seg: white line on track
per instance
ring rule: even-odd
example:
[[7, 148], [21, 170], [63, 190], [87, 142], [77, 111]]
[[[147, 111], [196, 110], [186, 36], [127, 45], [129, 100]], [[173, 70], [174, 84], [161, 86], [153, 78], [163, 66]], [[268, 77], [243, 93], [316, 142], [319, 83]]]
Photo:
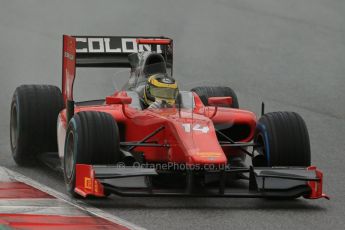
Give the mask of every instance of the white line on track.
[[29, 185], [63, 201], [77, 208], [85, 211], [101, 218], [103, 218], [114, 223], [122, 225], [130, 229], [137, 230], [144, 230], [145, 228], [139, 226], [132, 223], [121, 218], [103, 211], [101, 209], [95, 208], [80, 200], [75, 200], [62, 193], [59, 192], [49, 187], [38, 182], [23, 175], [19, 173], [4, 167], [0, 167], [0, 171], [2, 169], [9, 175], [18, 181]]

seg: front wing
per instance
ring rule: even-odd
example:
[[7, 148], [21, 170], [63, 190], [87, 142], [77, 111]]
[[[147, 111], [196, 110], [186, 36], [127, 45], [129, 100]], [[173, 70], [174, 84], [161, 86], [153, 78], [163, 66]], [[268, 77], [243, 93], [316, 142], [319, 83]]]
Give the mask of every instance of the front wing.
[[[121, 182], [119, 186], [114, 180], [135, 177], [148, 178], [153, 177], [158, 175], [157, 171], [152, 168], [121, 167], [114, 165], [94, 165], [76, 164], [76, 183], [75, 192], [84, 197], [91, 196], [96, 196], [101, 197], [105, 196], [105, 191], [113, 193], [120, 196], [142, 196], [147, 197], [156, 196], [179, 197], [227, 197], [250, 198], [296, 198], [302, 196], [307, 199], [330, 198], [322, 192], [323, 173], [314, 166], [306, 168], [282, 167], [276, 168], [272, 167], [248, 168], [233, 168], [226, 171], [213, 171], [208, 173], [219, 175], [219, 184], [215, 187], [202, 189], [198, 188], [194, 188], [193, 177], [193, 172], [187, 173], [186, 188], [180, 189], [159, 189], [155, 188], [149, 183], [145, 183], [145, 186], [122, 186], [127, 183]], [[246, 189], [240, 190], [225, 186], [226, 177], [232, 173], [249, 173], [249, 183]]]

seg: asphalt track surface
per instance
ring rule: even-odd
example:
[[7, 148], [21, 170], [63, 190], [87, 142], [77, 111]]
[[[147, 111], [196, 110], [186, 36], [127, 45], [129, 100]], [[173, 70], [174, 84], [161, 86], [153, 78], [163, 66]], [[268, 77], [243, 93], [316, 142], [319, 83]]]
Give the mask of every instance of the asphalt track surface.
[[[323, 200], [270, 201], [259, 199], [122, 198], [111, 195], [110, 200], [90, 201], [92, 205], [148, 229], [343, 229], [345, 208], [344, 163], [345, 101], [345, 2], [341, 0], [275, 0], [195, 1], [141, 1], [67, 1], [0, 0], [0, 164], [34, 179], [59, 191], [65, 192], [62, 177], [42, 166], [31, 168], [17, 168], [10, 155], [9, 142], [9, 112], [12, 93], [19, 84], [61, 84], [61, 34], [100, 35], [166, 35], [175, 39], [175, 72], [179, 82], [210, 80], [214, 82], [228, 82], [238, 93], [241, 106], [259, 114], [261, 101], [266, 101], [266, 111], [296, 111], [303, 116], [309, 128], [312, 152], [312, 162], [325, 172], [325, 190], [331, 197], [331, 201]], [[80, 83], [85, 89], [93, 82]], [[101, 76], [95, 76], [94, 82]], [[86, 90], [80, 93], [87, 94]]]

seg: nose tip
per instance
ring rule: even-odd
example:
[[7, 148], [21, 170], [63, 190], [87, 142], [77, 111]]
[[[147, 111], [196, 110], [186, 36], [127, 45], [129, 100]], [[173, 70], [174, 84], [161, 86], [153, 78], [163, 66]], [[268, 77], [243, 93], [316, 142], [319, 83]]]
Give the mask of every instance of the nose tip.
[[224, 154], [225, 153], [217, 152], [196, 152], [196, 153], [192, 155], [191, 160], [192, 160], [194, 164], [226, 164], [227, 160], [227, 159]]

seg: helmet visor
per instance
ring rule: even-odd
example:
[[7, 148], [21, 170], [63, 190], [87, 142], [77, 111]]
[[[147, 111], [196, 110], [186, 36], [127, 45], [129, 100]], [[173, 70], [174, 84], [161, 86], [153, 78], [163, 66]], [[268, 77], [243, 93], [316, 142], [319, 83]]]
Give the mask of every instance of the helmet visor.
[[177, 88], [173, 88], [157, 87], [153, 85], [150, 85], [149, 89], [149, 93], [154, 97], [156, 98], [169, 99], [176, 99], [178, 93], [178, 89]]

